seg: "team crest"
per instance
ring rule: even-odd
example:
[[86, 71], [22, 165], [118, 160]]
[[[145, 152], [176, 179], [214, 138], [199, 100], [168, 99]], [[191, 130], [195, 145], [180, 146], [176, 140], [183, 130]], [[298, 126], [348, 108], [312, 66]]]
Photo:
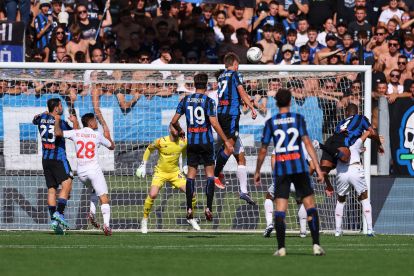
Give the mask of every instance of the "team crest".
[[400, 165], [407, 166], [410, 175], [414, 175], [414, 106], [411, 106], [405, 113], [402, 119], [402, 123], [401, 123], [399, 131], [400, 141], [400, 147], [397, 151], [397, 160]]

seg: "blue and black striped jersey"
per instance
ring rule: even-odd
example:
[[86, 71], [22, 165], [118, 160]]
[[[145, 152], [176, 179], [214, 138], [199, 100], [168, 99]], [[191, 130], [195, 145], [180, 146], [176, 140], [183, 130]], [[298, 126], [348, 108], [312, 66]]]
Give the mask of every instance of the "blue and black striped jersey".
[[[54, 128], [55, 120], [53, 116], [48, 114], [43, 113], [39, 116], [33, 120], [33, 124], [37, 126], [41, 137], [42, 145], [42, 149], [43, 153], [42, 158], [46, 160], [50, 159], [63, 161], [67, 159], [66, 154], [65, 139], [62, 137], [56, 137], [54, 132]], [[72, 130], [72, 129], [67, 122], [62, 120], [60, 126], [62, 130]]]
[[261, 142], [267, 145], [273, 140], [274, 144], [275, 162], [275, 169], [274, 173], [278, 176], [283, 175], [287, 175], [308, 172], [308, 167], [305, 155], [302, 146], [302, 136], [308, 136], [305, 120], [303, 116], [297, 113], [287, 112], [289, 113], [279, 113], [266, 121]]
[[241, 98], [238, 92], [238, 86], [243, 85], [243, 77], [239, 72], [230, 70], [225, 70], [218, 78], [219, 104], [218, 105], [217, 114], [220, 115], [220, 114], [227, 115], [238, 116], [240, 113]]
[[345, 132], [347, 136], [345, 139], [345, 144], [347, 147], [352, 146], [355, 142], [362, 134], [365, 131], [371, 127], [371, 125], [369, 121], [366, 117], [362, 115], [356, 114], [344, 119], [337, 125], [335, 129], [335, 133], [338, 133]]
[[187, 140], [189, 145], [193, 145], [210, 144], [214, 143], [211, 125], [209, 117], [216, 117], [215, 108], [215, 102], [210, 98], [206, 95], [199, 93], [194, 94], [185, 96], [178, 105], [176, 112], [181, 115], [185, 114], [186, 118], [187, 128]]

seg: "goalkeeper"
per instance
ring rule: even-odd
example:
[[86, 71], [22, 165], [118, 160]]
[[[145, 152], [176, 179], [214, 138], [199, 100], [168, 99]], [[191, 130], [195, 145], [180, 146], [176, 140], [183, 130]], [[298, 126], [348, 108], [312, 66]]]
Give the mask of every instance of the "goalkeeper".
[[[154, 150], [158, 150], [159, 154], [158, 162], [155, 168], [149, 193], [145, 201], [143, 218], [141, 222], [141, 232], [145, 234], [148, 232], [148, 217], [155, 200], [158, 195], [160, 190], [167, 181], [175, 188], [179, 188], [182, 192], [186, 193], [186, 178], [180, 170], [179, 165], [179, 158], [181, 154], [183, 159], [183, 164], [186, 164], [186, 158], [187, 140], [179, 139], [179, 137], [174, 135], [170, 129], [169, 135], [157, 139], [148, 146], [144, 154], [143, 159], [139, 167], [136, 171], [136, 175], [141, 178], [146, 176], [146, 164], [151, 154]], [[195, 219], [187, 220], [195, 230], [201, 230]], [[196, 203], [196, 198], [193, 196], [192, 205], [194, 210]], [[186, 175], [188, 169], [187, 165], [183, 165], [183, 171]]]

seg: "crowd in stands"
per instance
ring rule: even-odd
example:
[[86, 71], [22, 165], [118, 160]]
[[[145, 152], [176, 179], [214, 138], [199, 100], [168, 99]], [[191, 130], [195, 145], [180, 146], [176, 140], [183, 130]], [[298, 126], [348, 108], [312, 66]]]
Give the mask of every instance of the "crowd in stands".
[[[230, 6], [223, 4], [195, 4], [177, 1], [139, 0], [126, 1], [82, 0], [0, 0], [0, 20], [23, 21], [26, 26], [26, 61], [66, 63], [141, 63], [164, 64], [219, 64], [225, 54], [231, 51], [239, 56], [242, 64], [247, 63], [246, 52], [253, 45], [263, 50], [262, 64], [303, 65], [313, 64], [346, 65], [366, 64], [373, 66], [373, 100], [386, 94], [390, 103], [401, 97], [414, 98], [413, 76], [414, 72], [414, 0], [277, 0], [257, 1], [256, 9]], [[13, 88], [3, 80], [0, 84], [3, 93], [18, 94], [29, 90], [35, 93], [56, 92], [67, 95], [74, 101], [76, 97], [93, 93], [88, 84], [97, 79], [110, 79], [119, 80], [126, 77], [119, 72], [105, 71], [101, 72], [85, 72], [83, 87], [78, 83], [32, 83], [30, 89], [16, 82]], [[336, 79], [315, 83], [300, 83], [293, 88], [314, 91], [323, 91], [318, 96], [324, 95], [326, 100], [333, 100], [336, 107], [344, 107], [348, 103], [358, 101], [351, 95], [362, 92], [363, 80], [358, 74], [351, 74], [346, 78]], [[156, 88], [133, 83], [115, 85], [110, 89], [99, 88], [99, 94], [111, 93], [123, 98], [126, 93], [134, 96], [129, 102], [120, 101], [121, 108], [128, 108], [144, 94], [166, 96], [173, 95], [180, 85], [175, 83]], [[265, 98], [252, 92], [259, 108], [265, 113]], [[268, 97], [273, 84], [271, 80], [251, 91], [265, 90]], [[128, 77], [134, 80], [143, 80], [147, 75], [137, 72]], [[170, 71], [160, 71], [162, 79], [175, 79]], [[191, 82], [182, 82], [186, 91], [192, 91]], [[59, 78], [70, 79], [70, 72]], [[245, 85], [254, 86], [251, 81]], [[287, 81], [280, 85], [288, 85]]]

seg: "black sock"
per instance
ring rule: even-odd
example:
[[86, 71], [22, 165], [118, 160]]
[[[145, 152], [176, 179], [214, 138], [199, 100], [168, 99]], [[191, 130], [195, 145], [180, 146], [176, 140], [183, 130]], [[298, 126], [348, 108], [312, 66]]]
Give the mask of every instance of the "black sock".
[[309, 217], [311, 218], [308, 222], [309, 229], [310, 229], [313, 242], [313, 244], [318, 244], [319, 246], [319, 220], [318, 213], [316, 208], [311, 208], [307, 210], [308, 219]]
[[221, 149], [217, 155], [215, 167], [214, 174], [215, 178], [216, 176], [217, 178], [222, 171], [228, 160], [230, 156], [229, 156], [225, 154], [223, 149]]
[[62, 198], [58, 198], [57, 209], [58, 212], [63, 215], [64, 213], [65, 208], [67, 203], [67, 200]]
[[186, 183], [186, 194], [187, 212], [190, 209], [192, 209], [192, 200], [194, 193], [194, 184], [195, 180], [190, 178], [187, 178]]
[[214, 188], [215, 190], [214, 178], [212, 177], [208, 177], [207, 180], [206, 188], [207, 204], [207, 208], [209, 208], [211, 212], [212, 210], [212, 205], [214, 197]]
[[53, 218], [53, 215], [56, 211], [56, 206], [52, 206], [48, 205], [48, 208], [50, 216], [52, 221], [56, 219]]
[[285, 217], [285, 212], [275, 211], [274, 214], [275, 220], [276, 236], [277, 234], [278, 249], [285, 247], [285, 234], [286, 230]]

